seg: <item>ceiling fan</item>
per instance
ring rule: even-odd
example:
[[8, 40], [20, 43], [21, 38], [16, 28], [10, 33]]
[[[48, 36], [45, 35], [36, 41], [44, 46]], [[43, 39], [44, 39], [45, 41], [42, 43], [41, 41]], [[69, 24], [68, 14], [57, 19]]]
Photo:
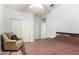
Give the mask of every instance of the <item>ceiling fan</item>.
[[50, 7], [51, 7], [55, 4], [50, 4], [49, 8]]

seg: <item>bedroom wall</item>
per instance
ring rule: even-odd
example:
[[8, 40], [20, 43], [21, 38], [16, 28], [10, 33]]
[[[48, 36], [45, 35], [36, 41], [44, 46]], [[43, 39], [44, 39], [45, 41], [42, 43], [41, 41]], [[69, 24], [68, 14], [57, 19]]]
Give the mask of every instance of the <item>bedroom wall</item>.
[[26, 12], [21, 12], [17, 10], [8, 8], [5, 7], [5, 12], [4, 10], [5, 15], [6, 16], [4, 16], [6, 20], [6, 25], [7, 23], [6, 27], [7, 27], [6, 31], [10, 31], [10, 18], [16, 18], [22, 20], [27, 20], [32, 18], [34, 16], [30, 13]]
[[[29, 32], [28, 32], [30, 35], [29, 35], [30, 36], [29, 39], [25, 39], [25, 38], [23, 39], [25, 42], [27, 41], [30, 42], [33, 41], [33, 22], [34, 22], [33, 15], [32, 13], [29, 13], [29, 12], [22, 12], [14, 9], [7, 8], [5, 7], [4, 13], [5, 13], [4, 18], [5, 18], [5, 26], [4, 29], [5, 29], [5, 32], [10, 32], [10, 18], [15, 18], [18, 19], [22, 21], [23, 20], [24, 21], [25, 20], [26, 22], [29, 21], [28, 25], [29, 24], [28, 27], [30, 27]], [[27, 31], [25, 31], [25, 32], [24, 31], [22, 32], [22, 35], [23, 35], [23, 32], [25, 33], [24, 35], [26, 34]], [[27, 25], [25, 24], [25, 25], [22, 25], [22, 27], [26, 27]], [[24, 38], [25, 36], [23, 36]], [[26, 36], [27, 37], [27, 35]], [[23, 23], [23, 22], [22, 22]], [[23, 30], [23, 29], [22, 29]]]
[[79, 33], [79, 5], [78, 4], [72, 5], [74, 4], [64, 4], [66, 5], [61, 5], [56, 8], [51, 11], [53, 12], [50, 12], [50, 13], [46, 15], [46, 36], [49, 37], [54, 37], [57, 31], [64, 32], [78, 33]]
[[0, 5], [0, 33], [1, 35], [4, 31], [5, 22], [3, 21], [5, 21], [4, 18], [4, 6], [2, 5]]

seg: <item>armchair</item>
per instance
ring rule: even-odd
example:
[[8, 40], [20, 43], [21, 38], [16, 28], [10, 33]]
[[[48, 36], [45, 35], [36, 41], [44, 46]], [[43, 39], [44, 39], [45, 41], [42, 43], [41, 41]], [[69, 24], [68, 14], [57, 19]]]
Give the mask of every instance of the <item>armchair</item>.
[[1, 49], [6, 50], [18, 50], [23, 44], [23, 40], [18, 38], [16, 39], [18, 40], [12, 40], [11, 38], [11, 34], [14, 34], [11, 32], [9, 33], [3, 33], [2, 36], [2, 41], [3, 43], [2, 44], [3, 48]]

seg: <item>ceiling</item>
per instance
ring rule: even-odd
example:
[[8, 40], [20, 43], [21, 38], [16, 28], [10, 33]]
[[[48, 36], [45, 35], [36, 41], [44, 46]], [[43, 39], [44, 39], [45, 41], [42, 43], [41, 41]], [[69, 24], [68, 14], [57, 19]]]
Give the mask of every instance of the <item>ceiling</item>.
[[42, 16], [51, 11], [52, 10], [54, 5], [50, 7], [51, 4], [42, 4], [44, 8], [45, 9], [35, 8], [30, 8], [28, 7], [32, 4], [5, 4], [4, 6], [8, 8], [10, 8], [18, 10], [24, 12], [30, 12], [38, 16]]

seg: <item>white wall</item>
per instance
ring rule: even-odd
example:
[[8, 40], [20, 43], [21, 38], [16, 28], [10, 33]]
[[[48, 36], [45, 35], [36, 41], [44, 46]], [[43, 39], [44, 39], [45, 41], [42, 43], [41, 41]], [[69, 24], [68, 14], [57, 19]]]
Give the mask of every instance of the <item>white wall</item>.
[[52, 10], [52, 12], [47, 15], [46, 24], [47, 28], [46, 26], [46, 30], [47, 34], [46, 32], [47, 37], [54, 37], [57, 31], [64, 32], [70, 32], [75, 33], [79, 33], [79, 5], [60, 5], [60, 6]]
[[[30, 30], [29, 34], [30, 33], [29, 37], [30, 35], [30, 39], [24, 39], [24, 41], [33, 41], [33, 22], [34, 22], [33, 18], [33, 14], [31, 13], [25, 12], [21, 12], [17, 10], [8, 8], [5, 8], [4, 14], [6, 14], [4, 16], [6, 24], [5, 22], [5, 32], [10, 32], [10, 18], [13, 18], [18, 19], [22, 21], [23, 20], [27, 21], [25, 22], [29, 21], [29, 26], [27, 27], [30, 27], [29, 32]], [[26, 24], [21, 27], [26, 27], [27, 25]], [[23, 31], [26, 33], [28, 31]], [[22, 28], [22, 30], [23, 30], [23, 29]], [[23, 32], [22, 33], [23, 35]], [[27, 35], [26, 36], [27, 38]]]
[[25, 13], [15, 10], [16, 9], [5, 8], [5, 17], [7, 26], [5, 27], [8, 27], [6, 31], [10, 31], [10, 18], [16, 18], [21, 20], [25, 20], [32, 19], [31, 15], [32, 16], [34, 16], [30, 13], [24, 12]]
[[40, 39], [41, 33], [41, 17], [35, 16], [34, 17], [34, 39]]
[[1, 35], [4, 31], [5, 24], [4, 15], [4, 9], [3, 5], [0, 5], [0, 33]]

